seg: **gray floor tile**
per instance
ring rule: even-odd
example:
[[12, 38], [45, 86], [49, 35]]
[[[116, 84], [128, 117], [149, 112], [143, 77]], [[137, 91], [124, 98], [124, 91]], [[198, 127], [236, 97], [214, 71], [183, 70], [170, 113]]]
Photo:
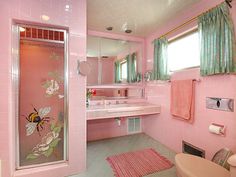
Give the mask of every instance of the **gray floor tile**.
[[[112, 177], [114, 176], [113, 172], [111, 168], [105, 159], [110, 155], [119, 154], [124, 152], [128, 152], [146, 148], [153, 148], [171, 161], [174, 162], [175, 153], [157, 141], [148, 136], [144, 134], [133, 134], [135, 135], [130, 135], [122, 137], [114, 138], [105, 140], [101, 140], [88, 143], [87, 152], [87, 168], [86, 172], [71, 176], [69, 177]], [[148, 175], [145, 177], [177, 177], [175, 173], [175, 167], [163, 171]]]

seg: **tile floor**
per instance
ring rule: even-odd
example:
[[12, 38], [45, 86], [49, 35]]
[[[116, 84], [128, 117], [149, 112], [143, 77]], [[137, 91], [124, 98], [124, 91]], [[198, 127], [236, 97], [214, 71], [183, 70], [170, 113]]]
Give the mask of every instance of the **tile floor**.
[[[75, 175], [69, 177], [113, 177], [114, 175], [111, 168], [108, 163], [105, 159], [109, 156], [115, 154], [119, 154], [125, 152], [133, 151], [150, 147], [153, 148], [171, 161], [174, 162], [175, 153], [157, 141], [148, 136], [144, 134], [137, 134], [121, 137], [91, 142], [88, 143], [87, 152], [87, 171], [83, 173]], [[175, 173], [175, 166], [170, 169], [166, 170], [145, 176], [146, 177], [177, 177]]]

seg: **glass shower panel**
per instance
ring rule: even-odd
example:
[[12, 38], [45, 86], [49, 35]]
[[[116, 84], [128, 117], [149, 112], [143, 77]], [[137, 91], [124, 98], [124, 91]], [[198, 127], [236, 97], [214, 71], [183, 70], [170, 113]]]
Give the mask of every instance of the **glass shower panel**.
[[20, 39], [19, 46], [19, 79], [18, 118], [18, 162], [17, 166], [19, 168], [27, 166], [38, 165], [66, 160], [66, 128], [67, 106], [67, 80], [66, 76], [67, 70], [66, 47], [65, 37], [66, 35], [66, 31], [26, 26], [19, 26]]

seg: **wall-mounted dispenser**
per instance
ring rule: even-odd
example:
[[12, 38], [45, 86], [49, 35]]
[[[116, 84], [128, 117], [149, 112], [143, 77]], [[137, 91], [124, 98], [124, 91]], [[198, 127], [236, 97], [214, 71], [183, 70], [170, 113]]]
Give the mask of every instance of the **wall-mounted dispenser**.
[[223, 125], [212, 123], [209, 127], [209, 132], [219, 135], [224, 136], [225, 135], [226, 127]]
[[232, 112], [234, 111], [234, 101], [233, 99], [223, 98], [219, 98], [207, 97], [206, 100], [206, 108], [211, 109], [219, 110], [223, 111], [227, 111]]

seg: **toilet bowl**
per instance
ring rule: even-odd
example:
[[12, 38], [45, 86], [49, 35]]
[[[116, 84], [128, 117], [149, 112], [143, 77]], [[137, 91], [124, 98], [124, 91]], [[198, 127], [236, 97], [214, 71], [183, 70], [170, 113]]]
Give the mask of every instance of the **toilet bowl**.
[[176, 172], [178, 177], [236, 177], [236, 176], [230, 176], [230, 172], [224, 168], [215, 163], [200, 157], [195, 156], [187, 154], [179, 153], [181, 154], [177, 154], [175, 157]]

